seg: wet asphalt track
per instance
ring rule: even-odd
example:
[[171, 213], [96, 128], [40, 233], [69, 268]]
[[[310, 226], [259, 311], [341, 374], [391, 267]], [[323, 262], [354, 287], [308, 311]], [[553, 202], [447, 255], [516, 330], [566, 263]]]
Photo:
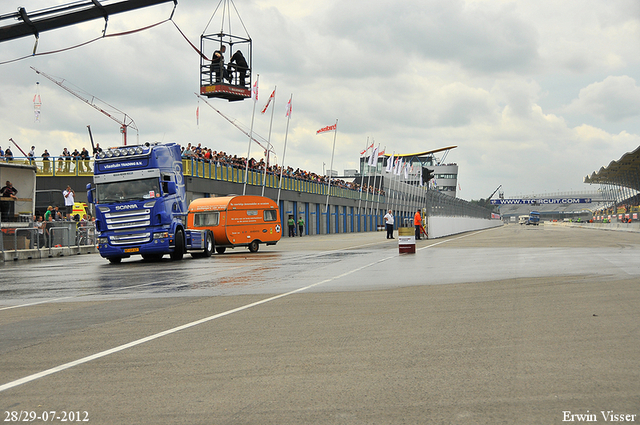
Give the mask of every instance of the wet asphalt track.
[[383, 233], [316, 236], [282, 240], [276, 247], [264, 247], [255, 255], [241, 248], [207, 259], [147, 262], [135, 257], [113, 266], [96, 254], [3, 264], [0, 280], [0, 405], [5, 411], [86, 411], [92, 423], [560, 423], [564, 415], [611, 410], [627, 414], [640, 414], [638, 295], [640, 235], [549, 226], [532, 227], [512, 226], [418, 243], [416, 255], [399, 255], [396, 241], [385, 241]]

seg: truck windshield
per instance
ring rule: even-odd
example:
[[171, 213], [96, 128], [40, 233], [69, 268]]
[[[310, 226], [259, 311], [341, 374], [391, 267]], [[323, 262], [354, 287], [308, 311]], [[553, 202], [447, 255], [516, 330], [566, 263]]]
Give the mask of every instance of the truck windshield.
[[159, 196], [159, 180], [156, 178], [150, 178], [148, 179], [142, 179], [138, 180], [102, 183], [96, 185], [96, 202], [99, 204], [137, 200], [142, 200], [151, 199]]

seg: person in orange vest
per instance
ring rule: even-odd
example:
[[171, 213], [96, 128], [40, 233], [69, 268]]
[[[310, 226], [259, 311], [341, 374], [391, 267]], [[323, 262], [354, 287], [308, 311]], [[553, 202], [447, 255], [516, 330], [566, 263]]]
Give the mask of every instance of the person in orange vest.
[[417, 240], [421, 240], [421, 235], [422, 219], [420, 210], [417, 210], [417, 211], [414, 216], [415, 235], [415, 239]]

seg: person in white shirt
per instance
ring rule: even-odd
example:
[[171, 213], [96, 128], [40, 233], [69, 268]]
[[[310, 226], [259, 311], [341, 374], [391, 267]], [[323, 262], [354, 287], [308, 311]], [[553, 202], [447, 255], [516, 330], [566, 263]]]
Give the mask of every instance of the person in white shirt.
[[394, 239], [393, 235], [394, 225], [394, 217], [390, 208], [387, 213], [384, 217], [386, 226], [387, 234], [387, 239]]
[[74, 203], [75, 202], [74, 197], [75, 193], [69, 184], [66, 189], [66, 190], [63, 191], [63, 195], [65, 199], [65, 207], [66, 211], [65, 212], [68, 218], [72, 215]]

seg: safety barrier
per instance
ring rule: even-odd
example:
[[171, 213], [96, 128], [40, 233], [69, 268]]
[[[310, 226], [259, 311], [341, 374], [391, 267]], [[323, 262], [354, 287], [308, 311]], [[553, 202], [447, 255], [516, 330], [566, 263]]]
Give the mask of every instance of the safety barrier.
[[[96, 234], [94, 222], [56, 221], [58, 222], [49, 222], [54, 224], [46, 229], [43, 229], [33, 226], [33, 222], [29, 223], [28, 227], [24, 226], [18, 227], [9, 227], [10, 223], [5, 223], [0, 234], [0, 249], [2, 252], [9, 251], [16, 251], [26, 249], [44, 250], [58, 247], [68, 247], [95, 246], [96, 242]], [[39, 230], [43, 230], [42, 234]]]

